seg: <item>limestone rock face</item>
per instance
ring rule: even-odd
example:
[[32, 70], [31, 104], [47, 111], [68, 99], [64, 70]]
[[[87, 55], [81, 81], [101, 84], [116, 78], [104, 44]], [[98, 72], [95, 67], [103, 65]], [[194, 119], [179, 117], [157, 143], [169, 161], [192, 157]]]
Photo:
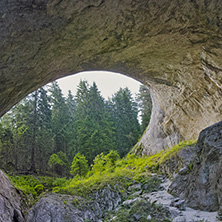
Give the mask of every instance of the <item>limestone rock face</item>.
[[201, 132], [196, 146], [196, 157], [194, 163], [193, 168], [190, 173], [186, 174], [179, 174], [172, 183], [169, 189], [171, 193], [183, 199], [186, 199], [186, 201], [189, 206], [203, 210], [211, 211], [222, 210], [222, 122], [219, 122]]
[[151, 89], [154, 105], [151, 123], [141, 142], [144, 154], [156, 152], [181, 140], [187, 140], [197, 138], [199, 131], [206, 127], [221, 120], [222, 112], [222, 28], [222, 0], [203, 1], [199, 0], [194, 1], [188, 0], [152, 0], [148, 1], [124, 0], [81, 0], [66, 1], [62, 0], [36, 0], [32, 1], [18, 0], [0, 0], [0, 117], [21, 99], [29, 93], [41, 86], [60, 77], [82, 71], [95, 70], [104, 70], [118, 72], [139, 80]]
[[120, 193], [112, 191], [109, 187], [102, 190], [98, 191], [91, 196], [92, 200], [90, 201], [82, 198], [68, 195], [54, 194], [48, 195], [40, 199], [40, 200], [32, 209], [28, 211], [26, 222], [46, 222], [50, 221], [55, 222], [64, 222], [68, 221], [72, 222], [97, 221], [108, 212], [115, 209], [120, 205], [121, 200]]
[[22, 201], [21, 197], [18, 192], [12, 185], [11, 183], [2, 171], [0, 171], [0, 221], [3, 222], [9, 221], [14, 222], [24, 222], [24, 218], [22, 213], [22, 209], [21, 204], [22, 206]]

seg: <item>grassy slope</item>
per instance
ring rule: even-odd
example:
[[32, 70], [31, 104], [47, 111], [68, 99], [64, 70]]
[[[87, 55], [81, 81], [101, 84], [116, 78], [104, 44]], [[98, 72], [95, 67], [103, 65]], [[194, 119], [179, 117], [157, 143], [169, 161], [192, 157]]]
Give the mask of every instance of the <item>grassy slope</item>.
[[11, 180], [15, 187], [21, 190], [26, 194], [32, 194], [35, 198], [39, 195], [44, 192], [55, 192], [85, 196], [93, 192], [94, 191], [104, 187], [109, 184], [112, 188], [118, 183], [118, 188], [120, 192], [124, 192], [132, 183], [136, 181], [141, 183], [145, 183], [149, 182], [150, 178], [150, 174], [154, 172], [157, 173], [159, 172], [159, 166], [174, 155], [185, 146], [187, 146], [195, 143], [195, 141], [185, 141], [187, 142], [182, 142], [176, 145], [171, 148], [164, 150], [157, 154], [152, 156], [148, 156], [138, 157], [133, 154], [129, 154], [124, 158], [116, 161], [115, 166], [104, 166], [103, 172], [92, 172], [91, 170], [85, 178], [81, 178], [77, 177], [69, 180], [64, 178], [59, 178], [55, 179], [48, 177], [20, 176], [10, 177]]

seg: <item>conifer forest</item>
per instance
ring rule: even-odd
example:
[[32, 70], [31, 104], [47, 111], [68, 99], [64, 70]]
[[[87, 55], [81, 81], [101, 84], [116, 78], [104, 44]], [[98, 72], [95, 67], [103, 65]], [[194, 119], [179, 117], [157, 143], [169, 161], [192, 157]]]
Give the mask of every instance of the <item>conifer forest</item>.
[[128, 88], [121, 88], [110, 98], [105, 100], [101, 94], [96, 84], [89, 85], [87, 81], [80, 81], [77, 91], [75, 96], [70, 90], [67, 96], [64, 96], [57, 82], [53, 82], [47, 86], [40, 88], [15, 105], [6, 115], [0, 119], [0, 164], [2, 169], [9, 173], [14, 172], [24, 174], [28, 174], [37, 173], [50, 176], [54, 175], [63, 177], [77, 174], [75, 164], [80, 162], [82, 171], [78, 175], [84, 174], [93, 163], [93, 161], [97, 155], [118, 154], [122, 159], [138, 141], [149, 122], [151, 110], [151, 101], [148, 90], [145, 86], [141, 85], [139, 92], [134, 99], [131, 92]]

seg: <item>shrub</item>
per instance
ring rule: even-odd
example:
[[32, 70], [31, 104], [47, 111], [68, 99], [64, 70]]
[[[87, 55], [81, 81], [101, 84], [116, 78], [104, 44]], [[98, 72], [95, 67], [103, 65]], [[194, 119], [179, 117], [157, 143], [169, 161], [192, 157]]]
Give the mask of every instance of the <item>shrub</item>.
[[52, 185], [55, 187], [60, 187], [64, 186], [67, 182], [66, 178], [57, 178], [53, 181]]
[[37, 195], [40, 195], [45, 189], [45, 188], [43, 184], [39, 184], [35, 186], [34, 189], [36, 191]]
[[75, 176], [79, 175], [81, 177], [87, 176], [86, 175], [89, 169], [88, 166], [88, 162], [85, 157], [86, 156], [79, 154], [81, 153], [77, 153], [73, 159], [72, 166], [71, 164], [71, 169], [70, 173]]

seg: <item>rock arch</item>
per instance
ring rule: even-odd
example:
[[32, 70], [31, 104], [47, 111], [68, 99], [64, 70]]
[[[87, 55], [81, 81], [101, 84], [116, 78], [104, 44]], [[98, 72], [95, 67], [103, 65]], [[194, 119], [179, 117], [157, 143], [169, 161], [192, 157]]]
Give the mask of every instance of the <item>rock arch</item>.
[[222, 116], [222, 17], [222, 0], [216, 0], [143, 0], [139, 1], [135, 0], [36, 0], [31, 1], [23, 0], [1, 0], [0, 6], [0, 117], [27, 94], [41, 86], [60, 77], [81, 71], [94, 70], [104, 70], [118, 72], [135, 78], [150, 87], [153, 96], [154, 106], [151, 124], [141, 141], [143, 145], [143, 153], [147, 154], [159, 150], [180, 140], [196, 138], [200, 130], [209, 125], [220, 120]]

